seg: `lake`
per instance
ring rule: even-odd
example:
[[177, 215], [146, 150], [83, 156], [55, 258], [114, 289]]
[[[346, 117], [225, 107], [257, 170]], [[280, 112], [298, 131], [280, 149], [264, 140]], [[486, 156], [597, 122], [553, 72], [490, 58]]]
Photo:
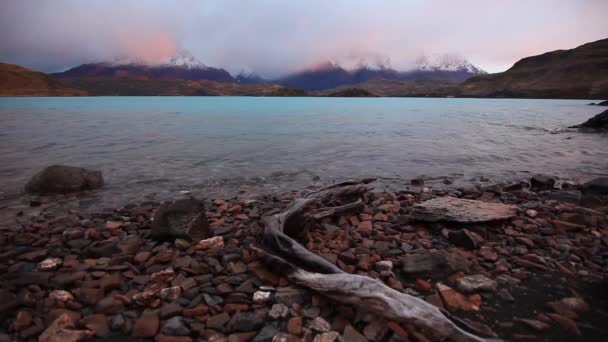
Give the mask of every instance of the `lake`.
[[231, 195], [240, 189], [256, 192], [286, 191], [348, 178], [367, 176], [379, 177], [380, 184], [398, 187], [408, 184], [412, 178], [423, 175], [440, 184], [449, 183], [457, 187], [471, 183], [516, 180], [538, 173], [583, 180], [608, 174], [608, 135], [578, 133], [564, 128], [583, 122], [604, 108], [588, 106], [589, 100], [467, 99], [449, 98], [292, 98], [250, 97], [96, 97], [12, 98], [0, 98], [0, 196], [9, 197], [19, 194], [30, 175], [50, 164], [68, 164], [102, 170], [107, 187], [94, 195], [108, 204], [121, 203], [154, 193], [161, 197], [187, 191], [202, 195], [213, 194]]

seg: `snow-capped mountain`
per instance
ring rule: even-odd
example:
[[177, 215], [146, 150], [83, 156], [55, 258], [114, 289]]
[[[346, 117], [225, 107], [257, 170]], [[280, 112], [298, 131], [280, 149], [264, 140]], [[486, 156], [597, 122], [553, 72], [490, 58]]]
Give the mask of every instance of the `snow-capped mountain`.
[[208, 67], [195, 57], [187, 50], [180, 50], [176, 55], [167, 59], [163, 64], [169, 66], [184, 67], [190, 69], [203, 69]]
[[435, 56], [421, 58], [413, 69], [405, 71], [399, 71], [392, 68], [389, 61], [376, 62], [372, 63], [365, 61], [360, 62], [353, 68], [349, 68], [334, 62], [328, 62], [309, 69], [288, 75], [275, 82], [290, 87], [308, 90], [322, 90], [347, 85], [355, 85], [374, 80], [423, 80], [438, 81], [461, 82], [471, 77], [486, 73], [463, 58], [450, 55], [437, 55]]
[[429, 56], [424, 56], [418, 59], [415, 69], [422, 71], [451, 71], [449, 72], [465, 71], [472, 74], [485, 74], [486, 72], [471, 64], [468, 60], [460, 56], [447, 54], [434, 54]]
[[186, 80], [190, 81], [209, 80], [227, 83], [233, 83], [237, 81], [226, 70], [219, 68], [208, 67], [191, 54], [185, 50], [181, 50], [175, 55], [159, 63], [152, 63], [146, 62], [139, 58], [127, 57], [123, 57], [115, 58], [110, 61], [84, 64], [60, 73], [53, 74], [53, 76], [63, 78], [101, 77], [106, 78], [130, 78], [172, 80]]

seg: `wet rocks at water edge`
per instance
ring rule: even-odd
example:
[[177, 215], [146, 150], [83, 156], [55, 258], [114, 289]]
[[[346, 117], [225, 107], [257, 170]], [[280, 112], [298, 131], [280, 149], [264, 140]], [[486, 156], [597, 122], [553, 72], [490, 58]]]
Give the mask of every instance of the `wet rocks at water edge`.
[[572, 126], [569, 128], [576, 128], [590, 130], [604, 131], [608, 130], [608, 110], [596, 115], [583, 123], [578, 125]]
[[151, 232], [151, 238], [157, 240], [167, 240], [184, 239], [197, 242], [208, 237], [210, 233], [209, 228], [209, 224], [206, 216], [204, 203], [196, 199], [183, 199], [162, 206], [156, 211], [152, 225]]
[[47, 167], [33, 176], [25, 186], [25, 192], [39, 194], [62, 194], [87, 190], [91, 190], [99, 188], [103, 186], [104, 182], [101, 172], [78, 167], [62, 165], [53, 165]]
[[[166, 203], [146, 202], [112, 210], [93, 211], [43, 202], [36, 208], [28, 207], [1, 226], [0, 253], [0, 340], [35, 340], [54, 341], [147, 339], [158, 341], [432, 341], [436, 340], [412, 321], [400, 322], [339, 302], [297, 284], [254, 248], [269, 217], [284, 210], [297, 196], [293, 193], [258, 195], [254, 201], [247, 197]], [[346, 272], [372, 278], [399, 293], [415, 297], [463, 319], [481, 334], [507, 340], [601, 340], [608, 332], [603, 308], [608, 300], [597, 293], [605, 286], [608, 261], [608, 218], [602, 202], [587, 207], [586, 196], [602, 197], [608, 192], [605, 179], [562, 188], [559, 180], [549, 187], [489, 186], [464, 190], [432, 191], [368, 192], [359, 209], [321, 219], [299, 238], [302, 246]], [[157, 240], [151, 238], [158, 222], [164, 222], [168, 238]]]

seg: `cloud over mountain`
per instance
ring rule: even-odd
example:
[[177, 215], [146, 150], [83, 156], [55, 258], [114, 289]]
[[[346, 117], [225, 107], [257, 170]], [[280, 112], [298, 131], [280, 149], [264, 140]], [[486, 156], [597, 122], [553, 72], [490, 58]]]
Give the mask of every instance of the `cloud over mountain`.
[[504, 70], [521, 57], [556, 49], [576, 46], [584, 42], [605, 38], [606, 32], [604, 14], [608, 12], [608, 2], [603, 0], [553, 0], [489, 2], [480, 0], [380, 1], [345, 0], [329, 1], [318, 0], [287, 2], [277, 0], [259, 1], [200, 1], [190, 0], [172, 1], [152, 0], [146, 1], [56, 0], [52, 1], [4, 0], [0, 6], [0, 60], [16, 63], [47, 72], [59, 71], [83, 63], [111, 59], [117, 56], [128, 56], [154, 62], [165, 60], [184, 47], [207, 65], [226, 68], [234, 74], [244, 70], [251, 70], [268, 77], [275, 77], [331, 60], [342, 65], [387, 65], [402, 71], [414, 65], [421, 56], [448, 53], [466, 57], [474, 64], [488, 71]]

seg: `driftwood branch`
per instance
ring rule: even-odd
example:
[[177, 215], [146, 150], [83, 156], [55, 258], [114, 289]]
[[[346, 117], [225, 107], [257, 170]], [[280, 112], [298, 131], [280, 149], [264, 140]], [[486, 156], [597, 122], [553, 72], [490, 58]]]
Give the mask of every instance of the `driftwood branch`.
[[282, 212], [271, 216], [267, 221], [263, 235], [261, 248], [254, 248], [274, 263], [279, 265], [288, 278], [297, 284], [311, 289], [339, 302], [355, 306], [390, 320], [405, 323], [412, 323], [430, 333], [437, 339], [457, 341], [485, 341], [485, 339], [463, 330], [452, 320], [442, 313], [440, 309], [416, 297], [399, 292], [372, 278], [347, 273], [325, 259], [309, 251], [296, 241], [295, 237], [302, 233], [313, 220], [360, 208], [363, 204], [361, 197], [370, 190], [366, 185], [374, 179], [367, 179], [360, 181], [348, 181], [322, 188], [295, 200]]

